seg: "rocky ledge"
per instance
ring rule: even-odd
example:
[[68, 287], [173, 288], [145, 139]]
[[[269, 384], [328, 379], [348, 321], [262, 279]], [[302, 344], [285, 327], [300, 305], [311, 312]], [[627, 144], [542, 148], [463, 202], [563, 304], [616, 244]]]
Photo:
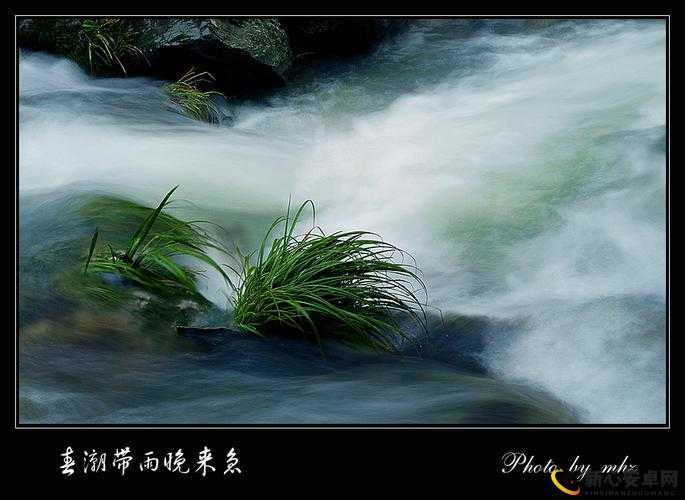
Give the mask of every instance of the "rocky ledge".
[[105, 76], [122, 76], [123, 72], [130, 76], [150, 76], [170, 80], [177, 79], [191, 68], [210, 72], [215, 78], [215, 88], [229, 96], [247, 97], [285, 84], [288, 70], [311, 57], [356, 55], [369, 51], [386, 35], [402, 26], [407, 21], [372, 18], [335, 19], [331, 18], [194, 18], [122, 18], [117, 21], [115, 34], [104, 32], [104, 36], [111, 36], [111, 44], [118, 44], [117, 64], [102, 64], [94, 59], [95, 48], [91, 41], [101, 33], [89, 34], [83, 30], [84, 18], [37, 17], [18, 19], [18, 44], [25, 49], [49, 51], [69, 57], [94, 74]]

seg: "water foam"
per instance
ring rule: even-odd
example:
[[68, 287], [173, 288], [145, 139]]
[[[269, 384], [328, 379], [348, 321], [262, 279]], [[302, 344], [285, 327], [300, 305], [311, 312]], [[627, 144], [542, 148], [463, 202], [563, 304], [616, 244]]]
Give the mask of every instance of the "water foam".
[[198, 203], [251, 210], [283, 208], [289, 194], [318, 202], [320, 223], [328, 229], [361, 228], [376, 231], [413, 254], [427, 275], [432, 303], [449, 312], [524, 319], [525, 328], [491, 338], [483, 361], [500, 377], [538, 385], [582, 411], [587, 422], [662, 422], [664, 418], [664, 223], [665, 29], [662, 22], [575, 22], [533, 31], [481, 28], [464, 35], [464, 22], [424, 20], [368, 58], [337, 69], [336, 75], [294, 82], [293, 89], [273, 97], [268, 105], [240, 105], [234, 128], [215, 127], [188, 120], [166, 108], [157, 82], [145, 79], [92, 79], [69, 62], [40, 54], [25, 54], [21, 59], [20, 188], [24, 191], [47, 189], [73, 182], [106, 183], [114, 189], [154, 200], [171, 185], [182, 184], [182, 196]]

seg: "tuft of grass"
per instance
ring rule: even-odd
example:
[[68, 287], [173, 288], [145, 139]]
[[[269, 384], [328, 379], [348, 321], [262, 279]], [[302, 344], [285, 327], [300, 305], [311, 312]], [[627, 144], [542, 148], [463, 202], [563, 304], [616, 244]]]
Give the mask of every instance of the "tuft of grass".
[[192, 68], [175, 82], [164, 85], [162, 89], [172, 102], [178, 105], [183, 111], [187, 115], [195, 119], [211, 123], [215, 123], [219, 121], [220, 114], [213, 101], [213, 96], [220, 96], [225, 97], [221, 92], [209, 90], [201, 90], [201, 87], [212, 83], [215, 79], [208, 71], [198, 73]]
[[99, 234], [97, 228], [92, 237], [84, 268], [84, 273], [96, 273], [116, 276], [125, 283], [136, 285], [143, 289], [161, 296], [184, 294], [201, 303], [207, 302], [197, 290], [197, 271], [179, 263], [176, 259], [189, 257], [204, 263], [217, 271], [229, 282], [229, 278], [222, 267], [207, 253], [208, 248], [227, 253], [223, 246], [199, 226], [207, 221], [194, 221], [186, 222], [164, 215], [166, 229], [161, 232], [153, 232], [154, 223], [163, 215], [163, 211], [170, 203], [170, 199], [178, 185], [167, 193], [159, 205], [148, 215], [129, 239], [124, 248], [115, 248], [110, 244], [103, 245], [97, 250]]
[[124, 75], [128, 73], [123, 60], [128, 57], [133, 57], [149, 63], [141, 45], [142, 34], [130, 24], [116, 18], [97, 19], [85, 19], [81, 22], [78, 34], [80, 45], [87, 55], [87, 59], [91, 73], [95, 75], [97, 66], [114, 67], [119, 67]]
[[[397, 317], [406, 314], [425, 325], [425, 311], [416, 293], [427, 291], [415, 265], [394, 262], [395, 257], [407, 255], [403, 251], [372, 233], [361, 231], [336, 232], [328, 235], [314, 225], [304, 234], [296, 236], [295, 232], [306, 206], [310, 206], [315, 219], [315, 207], [311, 200], [301, 205], [291, 218], [289, 205], [287, 214], [276, 219], [265, 234], [258, 252], [246, 255], [239, 253], [240, 269], [230, 268], [240, 276], [237, 285], [230, 283], [234, 288], [234, 322], [238, 328], [260, 335], [274, 333], [297, 332], [320, 344], [322, 336], [337, 337], [349, 344], [367, 346], [375, 349], [393, 351], [397, 337], [405, 337]], [[274, 238], [267, 252], [268, 242], [279, 225], [284, 227], [282, 235]]]

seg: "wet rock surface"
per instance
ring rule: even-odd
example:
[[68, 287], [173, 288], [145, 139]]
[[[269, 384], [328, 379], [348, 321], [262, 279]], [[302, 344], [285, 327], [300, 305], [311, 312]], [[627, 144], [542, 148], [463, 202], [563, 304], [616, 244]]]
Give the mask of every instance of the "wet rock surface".
[[[229, 96], [250, 97], [269, 89], [278, 88], [286, 83], [285, 74], [304, 56], [346, 56], [360, 54], [368, 51], [396, 26], [403, 23], [380, 19], [274, 18], [122, 18], [120, 29], [126, 32], [127, 42], [141, 50], [144, 57], [135, 50], [122, 50], [118, 55], [129, 76], [149, 76], [174, 81], [190, 69], [209, 72], [215, 77], [214, 88]], [[85, 68], [103, 76], [122, 76], [121, 68], [102, 65], [93, 66], [93, 58], [81, 29], [84, 18], [21, 18], [18, 23], [18, 36], [20, 47], [31, 50], [42, 50], [70, 57]]]

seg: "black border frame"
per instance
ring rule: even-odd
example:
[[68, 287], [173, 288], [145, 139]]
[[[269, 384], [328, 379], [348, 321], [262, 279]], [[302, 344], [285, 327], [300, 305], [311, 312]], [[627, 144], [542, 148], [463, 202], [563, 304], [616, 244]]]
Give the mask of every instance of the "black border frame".
[[475, 429], [505, 429], [509, 430], [526, 429], [671, 429], [671, 397], [670, 280], [670, 71], [671, 14], [641, 15], [580, 15], [576, 14], [562, 15], [557, 14], [547, 15], [441, 15], [403, 15], [369, 14], [357, 15], [323, 14], [309, 15], [305, 13], [291, 14], [266, 13], [254, 14], [236, 14], [231, 16], [260, 17], [329, 17], [333, 18], [372, 17], [470, 19], [660, 19], [665, 20], [666, 36], [666, 147], [665, 155], [666, 179], [665, 211], [666, 215], [666, 311], [666, 357], [666, 420], [664, 424], [584, 424], [568, 425], [546, 424], [525, 424], [513, 426], [503, 426], [495, 424], [298, 424], [84, 424], [23, 424], [19, 422], [19, 344], [17, 340], [19, 333], [18, 317], [19, 297], [19, 130], [19, 57], [16, 33], [17, 22], [19, 17], [92, 17], [112, 15], [119, 17], [187, 17], [201, 18], [226, 16], [226, 14], [215, 16], [204, 14], [200, 15], [182, 14], [66, 14], [36, 14], [27, 12], [10, 15], [11, 33], [14, 40], [15, 74], [14, 118], [15, 136], [15, 204], [15, 295], [14, 376], [14, 429], [215, 429]]

